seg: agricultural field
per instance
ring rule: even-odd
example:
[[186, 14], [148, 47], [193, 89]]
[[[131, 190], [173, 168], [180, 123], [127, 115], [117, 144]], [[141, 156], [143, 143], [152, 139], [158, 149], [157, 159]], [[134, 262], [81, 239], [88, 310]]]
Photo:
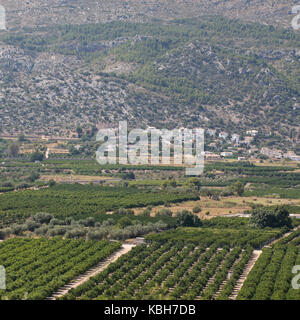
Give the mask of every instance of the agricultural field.
[[199, 195], [195, 193], [183, 191], [179, 190], [175, 192], [165, 191], [155, 191], [150, 192], [146, 190], [142, 191], [136, 188], [116, 187], [106, 187], [89, 185], [71, 184], [61, 184], [52, 187], [38, 190], [27, 190], [19, 192], [13, 192], [0, 195], [1, 200], [0, 205], [0, 216], [21, 216], [26, 217], [33, 213], [44, 212], [50, 213], [58, 217], [66, 217], [71, 216], [73, 217], [85, 215], [87, 217], [90, 215], [100, 214], [120, 208], [124, 208], [145, 207], [149, 205], [159, 205], [172, 202], [179, 202], [199, 199]]
[[157, 234], [149, 235], [148, 238], [149, 240], [158, 241], [184, 241], [184, 240], [197, 243], [202, 243], [208, 246], [214, 244], [221, 246], [226, 245], [233, 247], [237, 245], [245, 246], [250, 245], [257, 248], [266, 243], [272, 239], [277, 239], [282, 233], [283, 235], [284, 230], [270, 230], [264, 229], [263, 231], [249, 228], [242, 228], [238, 229], [230, 228], [223, 229], [219, 228], [201, 228], [197, 229], [193, 228], [177, 228], [176, 230], [172, 230]]
[[300, 240], [298, 237], [297, 245], [292, 244], [284, 245], [277, 245], [271, 248], [264, 248], [262, 254], [251, 271], [237, 297], [238, 300], [299, 300], [300, 298], [299, 290], [294, 289], [291, 285], [292, 279], [295, 275], [292, 272], [293, 267], [300, 264], [300, 250], [299, 246]]
[[20, 299], [39, 300], [44, 299], [48, 297], [58, 289], [69, 282], [77, 276], [85, 272], [95, 265], [108, 257], [122, 245], [118, 242], [110, 243], [106, 241], [63, 240], [61, 238], [45, 239], [33, 239], [15, 238], [0, 243], [0, 265], [4, 266], [6, 270], [6, 290], [0, 290], [0, 300], [22, 300]]
[[[2, 0], [0, 6], [0, 300], [50, 300], [77, 301], [94, 300], [113, 300], [103, 316], [125, 315], [135, 317], [139, 310], [151, 314], [150, 310], [134, 309], [135, 301], [118, 310], [118, 300], [166, 300], [169, 306], [157, 315], [192, 315], [191, 308], [184, 314], [185, 300], [193, 301], [232, 300], [300, 300], [300, 9], [295, 0], [225, 0], [221, 1], [195, 0], [110, 0], [26, 0]], [[197, 303], [191, 302], [195, 317], [199, 317]], [[224, 308], [209, 308], [223, 313]], [[168, 312], [175, 306], [177, 312]]]
[[[86, 278], [84, 282], [66, 290], [64, 294], [55, 298], [66, 300], [93, 300], [120, 299], [167, 300], [290, 299], [300, 299], [289, 285], [293, 275], [289, 270], [293, 263], [298, 263], [299, 229], [291, 232], [291, 228], [299, 228], [300, 219], [291, 219], [289, 223], [281, 226], [261, 226], [253, 224], [254, 211], [260, 214], [281, 214], [284, 222], [288, 215], [300, 213], [300, 177], [297, 166], [265, 165], [232, 161], [209, 163], [200, 178], [185, 177], [182, 167], [99, 165], [91, 160], [70, 160], [48, 159], [40, 162], [25, 160], [1, 161], [0, 176], [0, 240], [0, 264], [5, 266], [8, 274], [7, 291], [1, 291], [0, 299], [23, 299], [38, 300], [48, 298], [94, 268], [100, 262], [110, 258], [123, 243], [129, 243], [133, 249], [107, 265], [101, 272]], [[137, 237], [145, 237], [145, 243], [135, 247]], [[271, 220], [262, 219], [262, 223]]]
[[[106, 270], [77, 288], [69, 292], [63, 299], [81, 299], [85, 300], [118, 299], [128, 300], [133, 299], [201, 299], [224, 298], [229, 296], [235, 284], [245, 265], [250, 258], [253, 248], [242, 249], [241, 247], [230, 248], [226, 246], [219, 248], [216, 244], [209, 247], [198, 244], [178, 241], [164, 243], [154, 242], [149, 246], [144, 245], [137, 247], [114, 263], [109, 266]], [[232, 277], [227, 281], [228, 272], [232, 272]]]
[[[82, 285], [71, 291], [61, 299], [96, 300], [110, 299], [114, 300], [128, 300], [134, 299], [151, 300], [155, 299], [194, 300], [231, 299], [237, 283], [250, 260], [253, 256], [253, 251], [272, 242], [283, 234], [284, 230], [256, 230], [249, 227], [247, 218], [217, 218], [204, 222], [202, 228], [179, 228], [174, 231], [161, 233], [147, 237], [148, 243], [135, 248], [129, 253], [120, 258], [103, 272], [92, 278]], [[234, 232], [233, 226], [239, 231]]]

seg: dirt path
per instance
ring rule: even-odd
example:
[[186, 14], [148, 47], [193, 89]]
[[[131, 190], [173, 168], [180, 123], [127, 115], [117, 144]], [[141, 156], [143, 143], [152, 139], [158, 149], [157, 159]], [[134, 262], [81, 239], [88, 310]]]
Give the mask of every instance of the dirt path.
[[[235, 300], [244, 283], [248, 275], [254, 266], [256, 262], [260, 256], [262, 252], [262, 250], [254, 250], [252, 254], [252, 256], [246, 266], [234, 289], [232, 295], [228, 298]], [[282, 239], [288, 236], [293, 232], [299, 229], [300, 227], [300, 226], [298, 226], [286, 233], [279, 238], [272, 241], [264, 246], [263, 247], [262, 249], [268, 247], [270, 247]]]
[[263, 247], [269, 247], [278, 242], [282, 239], [287, 237], [288, 236], [292, 233], [298, 230], [299, 228], [300, 230], [300, 225], [296, 227], [283, 235], [277, 239], [276, 239], [270, 243], [266, 246]]
[[46, 298], [46, 300], [55, 300], [55, 299], [63, 296], [69, 292], [70, 290], [79, 286], [90, 279], [92, 277], [103, 271], [104, 269], [108, 267], [109, 264], [114, 262], [121, 256], [129, 252], [136, 245], [128, 244], [123, 244], [122, 247], [109, 257], [105, 260], [101, 262], [97, 265], [83, 274], [74, 279], [72, 282], [66, 285], [60, 289], [50, 297]]
[[247, 277], [250, 272], [258, 259], [260, 256], [262, 252], [262, 250], [254, 250], [251, 257], [246, 266], [242, 274], [237, 282], [233, 291], [229, 299], [235, 300]]

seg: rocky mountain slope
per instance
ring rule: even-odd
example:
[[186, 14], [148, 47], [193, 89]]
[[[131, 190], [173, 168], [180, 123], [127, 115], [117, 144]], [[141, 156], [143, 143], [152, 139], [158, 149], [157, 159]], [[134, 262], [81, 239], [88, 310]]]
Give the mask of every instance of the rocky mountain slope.
[[296, 0], [283, 0], [279, 1], [267, 0], [149, 0], [145, 1], [137, 0], [109, 0], [29, 0], [25, 1], [21, 0], [2, 0], [1, 3], [7, 10], [8, 16], [8, 26], [11, 30], [27, 27], [48, 26], [68, 24], [79, 24], [103, 22], [118, 21], [126, 21], [143, 22], [158, 19], [168, 20], [176, 18], [185, 18], [196, 17], [209, 14], [216, 15], [220, 14], [230, 18], [235, 18], [262, 23], [290, 26], [292, 6], [300, 3]]
[[[240, 134], [249, 129], [257, 129], [264, 134], [270, 145], [279, 143], [294, 146], [299, 143], [300, 101], [300, 35], [298, 31], [217, 16], [200, 16], [201, 12], [216, 13], [223, 8], [222, 14], [233, 17], [235, 11], [244, 12], [239, 18], [258, 21], [260, 14], [272, 21], [292, 3], [283, 1], [280, 5], [269, 1], [172, 1], [154, 1], [140, 2], [134, 6], [132, 1], [123, 2], [111, 1], [104, 7], [101, 1], [57, 1], [48, 7], [41, 1], [9, 1], [8, 21], [14, 21], [8, 30], [0, 32], [0, 134], [38, 133], [67, 135], [79, 125], [83, 127], [116, 125], [120, 119], [127, 119], [132, 126], [152, 126], [172, 128], [180, 126], [212, 128]], [[96, 19], [87, 19], [88, 14], [82, 14], [91, 8]], [[135, 13], [128, 18], [123, 18], [130, 10]], [[256, 15], [250, 13], [255, 3]], [[22, 14], [17, 14], [17, 7], [22, 7]], [[140, 22], [125, 22], [121, 20], [144, 21]], [[123, 15], [115, 13], [122, 9]], [[152, 21], [154, 17], [161, 20]], [[98, 13], [98, 7], [103, 9]]]

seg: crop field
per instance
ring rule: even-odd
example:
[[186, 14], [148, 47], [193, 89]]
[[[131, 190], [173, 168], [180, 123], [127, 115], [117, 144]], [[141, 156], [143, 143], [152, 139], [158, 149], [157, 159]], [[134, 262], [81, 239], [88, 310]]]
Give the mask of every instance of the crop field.
[[86, 185], [67, 185], [62, 184], [49, 188], [36, 190], [27, 190], [20, 192], [8, 193], [0, 195], [0, 214], [11, 215], [20, 215], [27, 216], [34, 213], [43, 212], [51, 213], [58, 217], [76, 216], [103, 213], [121, 208], [145, 207], [149, 205], [158, 205], [170, 202], [178, 202], [190, 200], [196, 200], [200, 198], [195, 193], [180, 191], [173, 192], [165, 191], [156, 191], [150, 192], [146, 190], [144, 191], [134, 188], [114, 188]]
[[[244, 267], [250, 258], [253, 249], [249, 247], [244, 250], [240, 247], [231, 248], [227, 246], [220, 248], [216, 245], [208, 247], [193, 243], [186, 243], [182, 241], [164, 243], [154, 242], [149, 246], [143, 245], [136, 247], [129, 253], [121, 257], [104, 271], [77, 288], [70, 291], [63, 299], [95, 300], [110, 299], [121, 299], [125, 300], [136, 299], [213, 299], [225, 299], [229, 297]], [[231, 278], [227, 279], [230, 272]]]
[[237, 228], [239, 229], [229, 228], [222, 229], [220, 228], [193, 228], [181, 227], [174, 230], [170, 230], [162, 233], [150, 235], [148, 237], [149, 240], [158, 241], [190, 241], [190, 242], [206, 244], [208, 246], [215, 244], [215, 245], [222, 246], [226, 245], [233, 247], [238, 245], [245, 246], [250, 245], [258, 249], [262, 244], [264, 244], [281, 236], [280, 235], [284, 233], [284, 230], [278, 229], [274, 229], [264, 230]]
[[237, 299], [242, 300], [300, 300], [300, 292], [291, 286], [292, 278], [296, 275], [292, 273], [293, 266], [300, 264], [300, 256], [299, 237], [297, 241], [298, 246], [294, 245], [296, 243], [285, 245], [277, 245], [272, 248], [264, 248], [262, 254], [259, 258], [254, 267], [248, 276], [241, 290], [238, 295]]
[[4, 266], [6, 270], [6, 290], [0, 290], [0, 300], [23, 300], [21, 299], [39, 300], [47, 298], [58, 289], [68, 283], [77, 276], [83, 273], [108, 257], [120, 247], [120, 242], [111, 243], [107, 241], [63, 240], [59, 238], [47, 239], [36, 239], [14, 238], [0, 243], [0, 265]]
[[[104, 269], [57, 298], [69, 300], [140, 300], [167, 300], [299, 299], [299, 293], [291, 287], [292, 268], [299, 263], [300, 230], [293, 231], [300, 223], [300, 219], [290, 219], [290, 224], [284, 224], [283, 214], [300, 213], [299, 192], [300, 176], [294, 167], [274, 166], [255, 166], [250, 163], [208, 163], [202, 178], [184, 178], [183, 168], [140, 166], [99, 166], [92, 161], [46, 160], [42, 164], [18, 161], [2, 162], [1, 174], [6, 179], [0, 186], [0, 231], [0, 265], [5, 266], [7, 274], [7, 290], [0, 292], [0, 299], [18, 300], [23, 299], [39, 300], [48, 298], [64, 287], [74, 283], [81, 276], [112, 255], [121, 246], [120, 242], [108, 242], [115, 239], [133, 245], [136, 237], [145, 237], [146, 243], [138, 246], [106, 265]], [[258, 210], [262, 216], [268, 209], [282, 224], [262, 226], [253, 224], [252, 213]], [[19, 188], [18, 183], [36, 173], [39, 178]], [[91, 184], [101, 179], [114, 182], [112, 186]], [[235, 187], [237, 182], [243, 187], [240, 194]], [[87, 184], [78, 184], [75, 180], [80, 181]], [[13, 173], [14, 179], [7, 179]], [[66, 180], [73, 183], [61, 183]], [[276, 216], [278, 211], [282, 216]]]

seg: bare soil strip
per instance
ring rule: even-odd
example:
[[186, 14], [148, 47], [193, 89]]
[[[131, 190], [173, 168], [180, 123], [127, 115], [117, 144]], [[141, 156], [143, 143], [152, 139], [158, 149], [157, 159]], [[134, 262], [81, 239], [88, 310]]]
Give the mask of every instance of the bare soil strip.
[[[255, 264], [262, 252], [262, 250], [254, 250], [252, 254], [252, 256], [246, 266], [234, 289], [232, 295], [228, 298], [235, 300], [245, 281], [248, 275], [254, 266]], [[270, 247], [282, 239], [288, 236], [293, 232], [299, 229], [300, 227], [299, 225], [292, 230], [286, 233], [279, 238], [270, 242], [271, 243], [266, 244], [263, 248], [268, 247]]]
[[92, 277], [96, 275], [101, 272], [108, 267], [109, 264], [114, 262], [121, 256], [129, 252], [136, 245], [130, 244], [123, 244], [122, 247], [105, 260], [101, 262], [97, 265], [82, 275], [81, 275], [76, 278], [70, 283], [66, 285], [60, 289], [50, 297], [46, 298], [46, 300], [54, 300], [63, 296], [67, 294], [70, 290], [79, 286], [90, 279]]
[[234, 289], [229, 299], [235, 300], [239, 292], [242, 287], [244, 282], [258, 259], [260, 256], [262, 252], [262, 250], [254, 250], [250, 259], [245, 268]]

